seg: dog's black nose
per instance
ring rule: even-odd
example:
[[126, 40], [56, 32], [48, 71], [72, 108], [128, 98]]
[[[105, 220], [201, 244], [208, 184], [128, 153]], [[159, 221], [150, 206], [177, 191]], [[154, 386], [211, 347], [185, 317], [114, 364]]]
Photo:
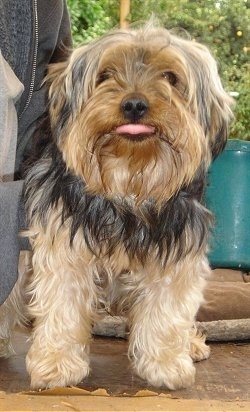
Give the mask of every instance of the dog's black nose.
[[131, 98], [127, 98], [122, 101], [121, 108], [125, 118], [133, 122], [137, 121], [144, 116], [148, 109], [148, 103], [146, 99], [135, 97], [129, 97]]

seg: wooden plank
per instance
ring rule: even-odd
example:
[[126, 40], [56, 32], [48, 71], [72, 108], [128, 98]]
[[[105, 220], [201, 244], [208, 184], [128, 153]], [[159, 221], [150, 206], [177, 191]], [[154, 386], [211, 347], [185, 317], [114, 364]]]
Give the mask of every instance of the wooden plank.
[[[101, 388], [106, 391], [108, 395], [119, 396], [134, 396], [140, 391], [148, 390], [157, 396], [162, 393], [166, 396], [172, 396], [178, 399], [201, 399], [205, 400], [244, 401], [250, 401], [250, 341], [244, 344], [228, 343], [213, 343], [211, 346], [211, 355], [209, 359], [195, 364], [197, 373], [195, 383], [191, 388], [175, 391], [170, 391], [164, 388], [154, 388], [147, 385], [147, 383], [134, 374], [130, 367], [129, 361], [127, 357], [127, 341], [123, 339], [99, 338], [95, 338], [91, 346], [91, 367], [92, 371], [89, 377], [80, 384], [78, 388], [83, 390], [83, 396], [86, 391], [92, 392]], [[27, 336], [21, 334], [17, 334], [15, 339], [16, 355], [9, 359], [4, 359], [0, 361], [0, 389], [8, 393], [16, 393], [24, 391], [29, 391], [29, 378], [25, 368], [25, 355], [28, 349]], [[64, 395], [68, 397], [67, 389], [64, 389]]]

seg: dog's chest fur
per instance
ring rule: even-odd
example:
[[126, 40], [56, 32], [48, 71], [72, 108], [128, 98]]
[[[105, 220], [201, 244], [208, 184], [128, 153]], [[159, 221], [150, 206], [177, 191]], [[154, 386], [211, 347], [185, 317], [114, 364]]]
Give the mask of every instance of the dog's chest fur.
[[[43, 187], [42, 195], [36, 212], [44, 227], [50, 213], [56, 208], [60, 201], [62, 205], [62, 224], [71, 218], [69, 232], [70, 240], [72, 245], [76, 233], [80, 230], [87, 246], [96, 257], [111, 256], [118, 247], [122, 246], [128, 255], [129, 260], [135, 259], [144, 265], [152, 254], [160, 260], [164, 266], [168, 260], [171, 253], [172, 263], [177, 262], [181, 256], [187, 255], [190, 251], [198, 250], [206, 243], [211, 217], [209, 212], [199, 202], [200, 193], [199, 178], [191, 184], [189, 188], [183, 189], [158, 209], [154, 199], [147, 199], [137, 207], [130, 199], [122, 199], [118, 197], [111, 199], [89, 193], [83, 180], [72, 174], [67, 170], [62, 160], [52, 163], [50, 168], [42, 167], [43, 159], [36, 169], [36, 173], [32, 176], [33, 184], [28, 186], [30, 193], [38, 188]], [[193, 231], [196, 235], [196, 240], [190, 242], [189, 235]]]

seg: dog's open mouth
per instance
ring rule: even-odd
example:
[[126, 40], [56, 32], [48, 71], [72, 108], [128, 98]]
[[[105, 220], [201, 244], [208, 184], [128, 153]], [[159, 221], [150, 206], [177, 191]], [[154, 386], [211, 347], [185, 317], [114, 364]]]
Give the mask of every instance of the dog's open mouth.
[[150, 125], [140, 124], [125, 124], [120, 126], [119, 126], [115, 129], [115, 133], [121, 135], [122, 135], [132, 140], [141, 140], [146, 138], [149, 137], [155, 133], [155, 127], [154, 127]]

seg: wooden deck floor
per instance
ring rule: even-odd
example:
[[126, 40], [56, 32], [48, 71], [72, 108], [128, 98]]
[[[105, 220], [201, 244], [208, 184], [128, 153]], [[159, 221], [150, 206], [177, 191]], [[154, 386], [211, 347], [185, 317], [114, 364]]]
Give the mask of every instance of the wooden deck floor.
[[[65, 409], [58, 409], [54, 406], [51, 410], [86, 410], [73, 405], [72, 401], [76, 395], [79, 403], [79, 396], [94, 395], [98, 394], [98, 389], [102, 389], [99, 393], [109, 400], [109, 409], [105, 409], [105, 402], [101, 403], [103, 409], [88, 409], [92, 410], [166, 410], [160, 406], [163, 399], [176, 400], [175, 404], [169, 405], [167, 410], [220, 410], [211, 408], [218, 402], [225, 406], [224, 410], [250, 410], [250, 342], [234, 343], [211, 343], [211, 355], [209, 359], [196, 364], [196, 382], [192, 388], [175, 391], [169, 391], [163, 388], [157, 389], [150, 387], [142, 380], [133, 374], [130, 368], [126, 353], [127, 349], [127, 342], [121, 339], [99, 338], [94, 338], [91, 349], [91, 365], [92, 371], [89, 377], [79, 385], [77, 389], [68, 388], [61, 391], [48, 391], [39, 395], [29, 392], [29, 378], [25, 369], [25, 357], [28, 347], [27, 336], [23, 334], [17, 334], [15, 343], [16, 355], [9, 359], [0, 361], [0, 410], [49, 410], [49, 405], [44, 409], [39, 409], [39, 396], [41, 406], [47, 396], [51, 398], [57, 397], [57, 406]], [[112, 408], [111, 399], [118, 398], [127, 400], [126, 404], [129, 408], [129, 398], [139, 397], [143, 395], [145, 403], [147, 395], [149, 400], [154, 396], [156, 409], [145, 409], [126, 409]], [[29, 409], [25, 409], [29, 406], [23, 406], [24, 409], [18, 409], [25, 398], [35, 398], [38, 403], [37, 409], [33, 406]], [[194, 406], [187, 406], [194, 400], [205, 404], [198, 409]], [[100, 397], [91, 407], [97, 407]], [[13, 399], [17, 399], [17, 404], [13, 406]], [[10, 404], [12, 409], [8, 409], [8, 400]], [[179, 409], [173, 409], [179, 403]], [[62, 403], [62, 396], [67, 400]], [[82, 408], [86, 406], [84, 401]]]

